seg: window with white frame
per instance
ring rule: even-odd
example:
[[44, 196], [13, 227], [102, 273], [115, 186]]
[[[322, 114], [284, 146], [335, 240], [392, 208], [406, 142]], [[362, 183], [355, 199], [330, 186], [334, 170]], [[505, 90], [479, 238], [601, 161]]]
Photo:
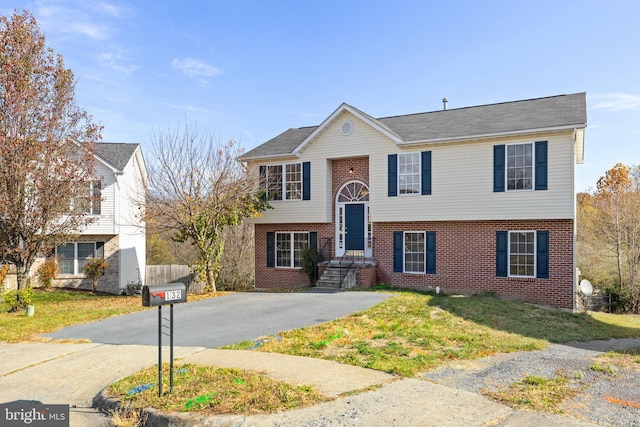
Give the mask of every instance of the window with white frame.
[[404, 232], [404, 271], [411, 273], [425, 273], [425, 256], [426, 250], [425, 241], [426, 241], [424, 232]]
[[297, 268], [301, 267], [302, 253], [305, 248], [309, 245], [309, 232], [276, 232], [275, 238], [276, 248], [276, 267]]
[[535, 245], [535, 231], [511, 231], [509, 234], [509, 275], [523, 277], [535, 277], [535, 262], [536, 258]]
[[104, 258], [104, 242], [76, 242], [74, 243], [69, 243], [57, 246], [55, 252], [59, 269], [61, 274], [73, 274], [75, 275], [84, 274], [84, 266], [93, 258]]
[[303, 196], [302, 163], [292, 163], [281, 165], [268, 165], [261, 169], [261, 182], [268, 198], [272, 200], [302, 200]]
[[294, 163], [285, 165], [286, 175], [285, 173], [286, 196], [286, 200], [302, 200], [302, 167], [301, 163]]
[[531, 190], [533, 187], [533, 143], [526, 143], [524, 144], [512, 144], [506, 146], [506, 156], [507, 190], [511, 191], [516, 190]]
[[415, 195], [420, 194], [421, 176], [420, 155], [419, 151], [414, 153], [402, 153], [398, 154], [398, 193], [401, 195]]

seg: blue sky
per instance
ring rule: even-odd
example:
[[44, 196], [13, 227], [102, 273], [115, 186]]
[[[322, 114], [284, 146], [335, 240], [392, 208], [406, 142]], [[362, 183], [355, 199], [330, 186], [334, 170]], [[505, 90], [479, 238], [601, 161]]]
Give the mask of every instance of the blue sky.
[[640, 164], [640, 57], [639, 0], [468, 1], [284, 0], [231, 0], [227, 1], [159, 0], [26, 0], [0, 6], [3, 16], [28, 8], [37, 18], [49, 46], [62, 55], [77, 77], [76, 97], [78, 104], [104, 125], [103, 142], [139, 142], [148, 151], [153, 133], [189, 123], [221, 137], [238, 139], [248, 150], [289, 128], [317, 125], [344, 101], [377, 118], [442, 109], [442, 97], [447, 97], [452, 108], [587, 91], [588, 115], [584, 164], [577, 167], [577, 190], [594, 187], [598, 177], [617, 162]]

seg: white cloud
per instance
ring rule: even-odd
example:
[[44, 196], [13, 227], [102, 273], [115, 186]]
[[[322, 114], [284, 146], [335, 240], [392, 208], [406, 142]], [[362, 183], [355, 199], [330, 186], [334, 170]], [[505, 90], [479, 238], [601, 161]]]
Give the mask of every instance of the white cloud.
[[223, 74], [223, 71], [204, 62], [191, 58], [174, 58], [171, 64], [172, 68], [182, 71], [185, 76], [198, 79], [200, 83], [205, 85], [209, 82], [205, 79], [217, 76]]
[[164, 105], [171, 108], [176, 109], [190, 113], [198, 112], [203, 113], [213, 114], [214, 112], [211, 110], [191, 105], [182, 105], [172, 104], [166, 102], [162, 104]]
[[139, 65], [130, 65], [126, 66], [121, 64], [128, 60], [120, 54], [107, 53], [103, 53], [97, 56], [102, 65], [111, 69], [125, 74], [129, 74], [137, 70], [142, 67]]
[[589, 95], [590, 109], [599, 109], [612, 111], [616, 112], [621, 111], [640, 109], [640, 96], [636, 95], [621, 93], [601, 93], [597, 94]]

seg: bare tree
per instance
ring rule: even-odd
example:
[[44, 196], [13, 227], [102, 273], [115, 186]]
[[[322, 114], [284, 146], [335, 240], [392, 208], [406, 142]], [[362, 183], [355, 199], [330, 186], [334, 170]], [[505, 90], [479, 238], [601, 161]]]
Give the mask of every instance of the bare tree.
[[182, 242], [188, 241], [197, 248], [200, 257], [193, 265], [201, 280], [205, 281], [207, 290], [216, 290], [216, 280], [220, 271], [220, 261], [224, 248], [223, 229], [239, 224], [243, 218], [257, 215], [268, 206], [257, 190], [256, 182], [248, 174], [245, 166], [236, 160], [243, 153], [240, 147], [233, 139], [223, 144], [211, 133], [201, 134], [195, 129], [187, 126], [182, 129], [168, 130], [153, 137], [151, 158], [149, 165], [151, 188], [148, 197], [149, 204], [155, 207], [151, 212], [156, 216], [150, 219], [160, 231], [172, 231], [174, 240]]
[[615, 292], [623, 310], [637, 312], [640, 308], [640, 219], [637, 214], [640, 210], [640, 168], [617, 164], [606, 172], [598, 181], [596, 190], [592, 194], [581, 196], [579, 208], [579, 256], [586, 257], [579, 261], [582, 270], [593, 276], [597, 275], [608, 286], [609, 290]]
[[76, 105], [74, 100], [75, 84], [72, 70], [65, 68], [62, 57], [45, 46], [45, 37], [41, 33], [34, 17], [27, 10], [21, 14], [15, 13], [10, 17], [0, 16], [0, 256], [16, 266], [19, 290], [24, 286], [24, 279], [39, 252], [66, 240], [88, 223], [84, 210], [93, 197], [89, 192], [90, 182], [95, 179], [93, 167], [93, 145], [89, 142], [100, 138], [101, 127], [92, 123], [90, 116]]

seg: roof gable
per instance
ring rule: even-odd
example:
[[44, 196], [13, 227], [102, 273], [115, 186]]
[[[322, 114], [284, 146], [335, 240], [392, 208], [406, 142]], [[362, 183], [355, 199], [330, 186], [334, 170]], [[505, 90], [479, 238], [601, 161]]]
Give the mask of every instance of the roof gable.
[[290, 156], [295, 156], [343, 112], [347, 111], [387, 136], [399, 145], [474, 139], [490, 136], [531, 133], [535, 131], [577, 128], [584, 128], [586, 124], [586, 94], [582, 93], [564, 95], [446, 110], [382, 118], [377, 119], [345, 103], [341, 104], [333, 113], [318, 126], [294, 129], [290, 129], [241, 156], [241, 160]]
[[104, 143], [100, 142], [95, 144], [95, 155], [109, 166], [119, 172], [122, 172], [133, 155], [139, 146], [137, 143]]

